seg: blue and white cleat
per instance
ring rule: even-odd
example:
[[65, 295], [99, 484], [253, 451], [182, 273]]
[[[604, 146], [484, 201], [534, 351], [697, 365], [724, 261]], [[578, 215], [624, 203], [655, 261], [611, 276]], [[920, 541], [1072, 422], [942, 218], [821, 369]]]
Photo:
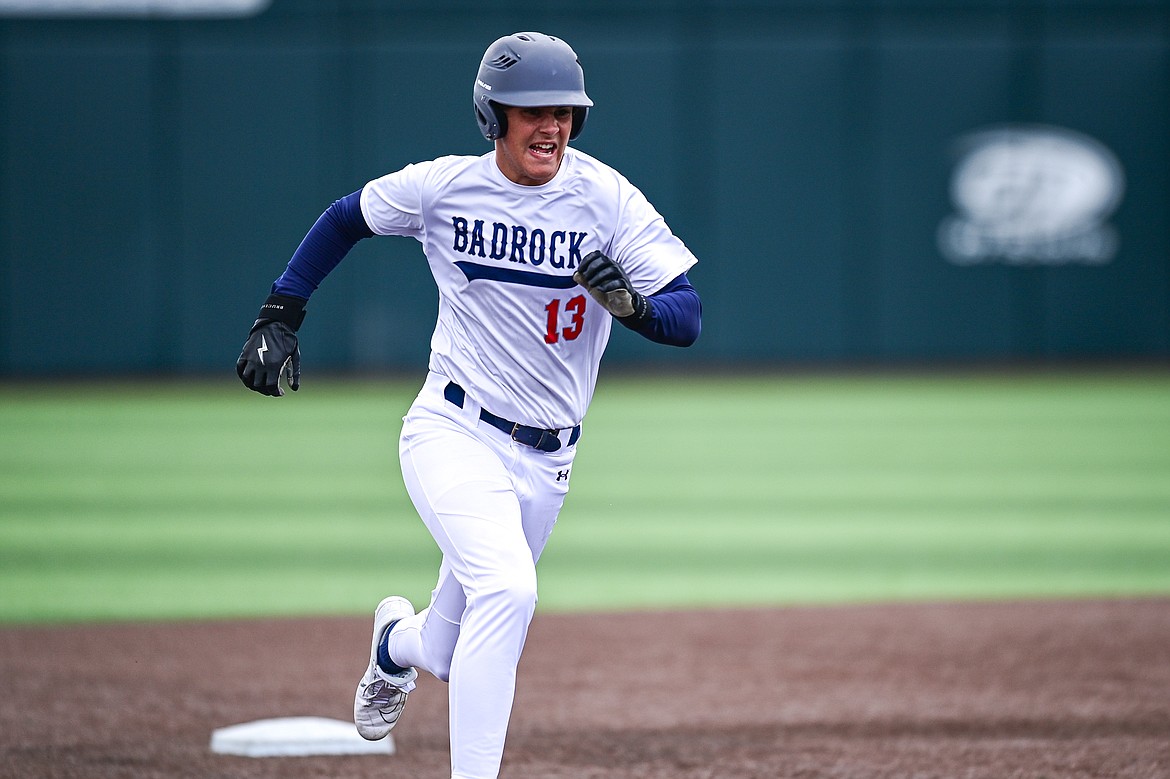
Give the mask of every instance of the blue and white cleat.
[[417, 669], [410, 668], [400, 674], [392, 675], [382, 670], [377, 664], [378, 646], [385, 634], [394, 623], [415, 613], [412, 605], [407, 599], [397, 596], [390, 596], [381, 601], [375, 612], [369, 665], [357, 687], [354, 705], [354, 720], [358, 733], [367, 740], [375, 741], [386, 737], [395, 725], [405, 704], [408, 695], [415, 687]]

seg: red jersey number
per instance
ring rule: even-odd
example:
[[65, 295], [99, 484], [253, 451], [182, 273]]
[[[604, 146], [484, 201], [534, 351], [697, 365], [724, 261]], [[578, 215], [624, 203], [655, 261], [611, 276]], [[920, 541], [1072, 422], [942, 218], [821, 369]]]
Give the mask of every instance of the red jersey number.
[[574, 340], [581, 334], [584, 323], [584, 315], [586, 307], [586, 300], [584, 295], [577, 295], [564, 303], [564, 313], [568, 318], [568, 325], [561, 327], [562, 312], [560, 299], [553, 299], [545, 308], [547, 316], [547, 326], [544, 338], [546, 344], [555, 344], [562, 337], [566, 340]]

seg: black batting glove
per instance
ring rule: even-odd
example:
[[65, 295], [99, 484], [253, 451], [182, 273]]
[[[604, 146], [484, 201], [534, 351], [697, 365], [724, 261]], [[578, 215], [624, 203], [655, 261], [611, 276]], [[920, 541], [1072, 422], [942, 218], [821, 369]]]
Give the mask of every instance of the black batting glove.
[[635, 327], [650, 317], [651, 307], [646, 297], [636, 291], [625, 272], [618, 263], [599, 251], [593, 251], [583, 259], [573, 277], [591, 296], [616, 318], [629, 327]]
[[294, 391], [299, 390], [300, 376], [300, 353], [296, 334], [283, 322], [268, 321], [254, 328], [245, 343], [237, 364], [237, 373], [246, 387], [260, 393], [275, 397], [283, 396], [284, 392], [279, 382], [283, 372], [289, 387]]
[[260, 313], [251, 330], [237, 361], [237, 373], [246, 387], [259, 393], [275, 397], [283, 396], [284, 392], [280, 385], [280, 379], [283, 374], [290, 389], [297, 392], [300, 385], [300, 353], [296, 332], [303, 320], [305, 300], [289, 296], [271, 295], [262, 307]]

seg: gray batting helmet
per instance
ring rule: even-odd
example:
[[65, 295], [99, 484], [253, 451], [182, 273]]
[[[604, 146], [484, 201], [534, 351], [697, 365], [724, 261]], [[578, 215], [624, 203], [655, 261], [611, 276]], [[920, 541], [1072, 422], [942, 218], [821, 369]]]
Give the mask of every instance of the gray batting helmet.
[[503, 137], [507, 130], [506, 116], [500, 105], [530, 107], [553, 106], [573, 106], [573, 120], [569, 138], [573, 141], [580, 133], [592, 102], [585, 92], [583, 71], [573, 49], [564, 41], [542, 33], [522, 32], [499, 38], [485, 51], [474, 85], [473, 100], [477, 121], [485, 138], [492, 141]]

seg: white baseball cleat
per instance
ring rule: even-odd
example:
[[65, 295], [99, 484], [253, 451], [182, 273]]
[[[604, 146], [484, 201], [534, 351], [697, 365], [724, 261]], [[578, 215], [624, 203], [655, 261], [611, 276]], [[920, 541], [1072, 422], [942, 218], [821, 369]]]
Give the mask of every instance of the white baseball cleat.
[[371, 657], [368, 668], [357, 686], [354, 705], [354, 719], [359, 735], [368, 740], [375, 741], [386, 737], [397, 722], [409, 694], [415, 687], [417, 670], [411, 667], [401, 674], [391, 675], [382, 670], [377, 663], [378, 646], [384, 635], [394, 622], [414, 615], [413, 605], [406, 599], [395, 595], [382, 600], [375, 611], [371, 649]]

